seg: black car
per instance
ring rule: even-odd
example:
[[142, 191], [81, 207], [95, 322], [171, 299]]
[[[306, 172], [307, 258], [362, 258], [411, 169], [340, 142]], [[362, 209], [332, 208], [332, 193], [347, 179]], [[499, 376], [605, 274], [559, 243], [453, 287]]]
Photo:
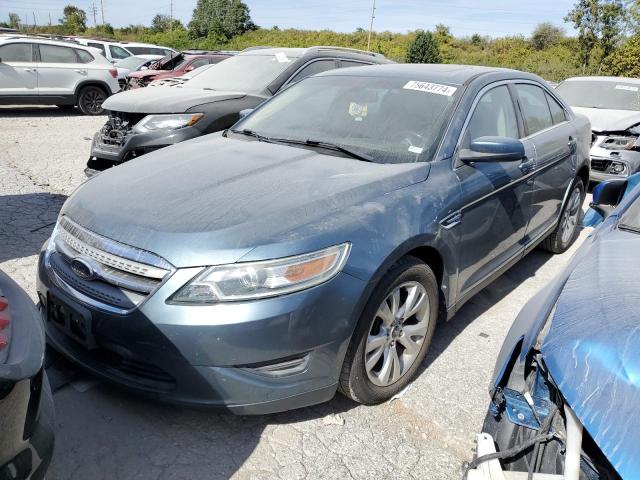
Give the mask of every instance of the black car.
[[0, 271], [0, 479], [20, 480], [25, 479], [43, 479], [51, 459], [54, 439], [53, 428], [54, 412], [51, 390], [43, 366], [45, 347], [45, 340], [41, 318], [28, 295], [4, 273]]
[[308, 48], [254, 48], [248, 49], [179, 85], [157, 89], [141, 89], [123, 92], [109, 99], [103, 107], [111, 112], [108, 121], [94, 137], [86, 172], [88, 176], [157, 149], [203, 135], [228, 128], [239, 119], [243, 110], [252, 109], [284, 88], [308, 76], [332, 69], [376, 64], [393, 63], [380, 54], [336, 47], [312, 47]]

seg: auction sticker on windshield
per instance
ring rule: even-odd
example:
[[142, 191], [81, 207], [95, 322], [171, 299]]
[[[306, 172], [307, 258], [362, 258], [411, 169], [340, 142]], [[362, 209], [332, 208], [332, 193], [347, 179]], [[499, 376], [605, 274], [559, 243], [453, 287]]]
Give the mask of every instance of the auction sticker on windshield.
[[638, 92], [639, 88], [637, 87], [626, 85], [616, 85], [616, 87], [615, 88], [619, 90], [625, 90], [629, 91]]
[[452, 96], [457, 90], [457, 87], [454, 87], [446, 85], [428, 82], [416, 81], [410, 81], [402, 88], [407, 89], [448, 96]]

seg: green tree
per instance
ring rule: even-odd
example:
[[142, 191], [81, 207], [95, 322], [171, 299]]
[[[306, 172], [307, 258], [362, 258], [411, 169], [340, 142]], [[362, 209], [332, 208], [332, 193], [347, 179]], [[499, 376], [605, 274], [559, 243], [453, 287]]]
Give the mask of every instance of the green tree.
[[472, 45], [479, 46], [482, 44], [483, 40], [480, 34], [476, 33], [474, 33], [471, 37], [470, 41]]
[[615, 76], [640, 77], [640, 63], [638, 60], [640, 57], [640, 32], [629, 38], [623, 45], [609, 56], [605, 61], [603, 68], [606, 74]]
[[114, 36], [115, 32], [113, 27], [111, 24], [107, 23], [105, 24], [97, 25], [95, 28], [96, 33], [103, 35], [110, 36]]
[[87, 16], [85, 11], [73, 5], [67, 5], [63, 10], [63, 17], [60, 22], [67, 33], [73, 33], [84, 32], [86, 29]]
[[249, 8], [245, 3], [240, 0], [198, 0], [196, 7], [193, 12], [192, 20], [189, 25], [190, 33], [195, 37], [204, 37], [211, 36], [229, 39], [242, 34], [247, 31], [256, 29], [255, 24], [251, 21]]
[[454, 38], [450, 31], [449, 27], [443, 24], [437, 24], [433, 35], [438, 43], [440, 45], [450, 43]]
[[565, 33], [563, 29], [556, 26], [549, 22], [544, 22], [539, 24], [534, 30], [531, 37], [532, 46], [537, 50], [543, 50], [557, 43], [564, 38]]
[[600, 8], [600, 46], [602, 49], [602, 59], [608, 57], [617, 47], [625, 28], [626, 16], [625, 8], [620, 0], [603, 3]]
[[172, 19], [170, 16], [161, 14], [156, 14], [152, 20], [151, 31], [155, 33], [167, 32], [175, 30], [180, 30], [185, 29], [181, 22], [177, 19]]
[[9, 27], [17, 30], [20, 26], [20, 16], [16, 13], [9, 13]]
[[438, 44], [431, 32], [427, 31], [419, 31], [415, 39], [410, 46], [406, 55], [406, 63], [440, 63], [442, 60]]

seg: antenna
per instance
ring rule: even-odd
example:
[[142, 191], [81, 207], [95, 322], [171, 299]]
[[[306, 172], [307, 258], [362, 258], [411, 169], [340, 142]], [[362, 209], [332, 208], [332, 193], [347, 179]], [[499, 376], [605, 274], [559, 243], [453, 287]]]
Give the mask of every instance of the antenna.
[[370, 26], [368, 37], [367, 48], [367, 50], [370, 50], [371, 40], [372, 36], [373, 26], [375, 15], [376, 6], [375, 5], [375, 0], [373, 0], [373, 1]]

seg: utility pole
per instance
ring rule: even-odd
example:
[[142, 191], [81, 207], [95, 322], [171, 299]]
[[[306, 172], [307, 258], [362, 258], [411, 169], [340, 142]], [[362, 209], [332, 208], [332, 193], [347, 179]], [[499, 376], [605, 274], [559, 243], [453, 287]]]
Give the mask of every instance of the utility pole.
[[103, 0], [100, 0], [101, 10], [101, 14], [102, 22], [103, 26], [105, 22], [104, 19], [104, 11]]
[[91, 9], [93, 16], [94, 24], [94, 28], [97, 27], [97, 7], [94, 1], [91, 5]]
[[376, 6], [375, 5], [375, 0], [373, 0], [373, 3], [371, 17], [370, 28], [368, 36], [367, 50], [370, 51], [371, 41], [372, 36], [373, 26], [375, 15]]
[[170, 31], [173, 32], [173, 0], [170, 0]]
[[49, 26], [50, 26], [52, 25], [51, 14], [49, 11]]
[[36, 28], [37, 24], [35, 13], [36, 12], [32, 12], [33, 18], [33, 23], [34, 29]]

